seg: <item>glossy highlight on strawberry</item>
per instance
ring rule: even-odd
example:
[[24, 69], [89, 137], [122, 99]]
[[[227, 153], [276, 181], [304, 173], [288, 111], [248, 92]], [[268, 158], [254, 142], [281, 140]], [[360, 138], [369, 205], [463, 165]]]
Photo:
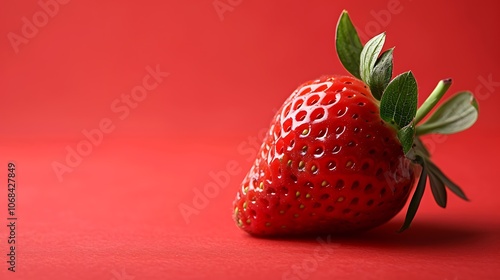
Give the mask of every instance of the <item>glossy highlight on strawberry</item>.
[[337, 26], [336, 41], [337, 52], [343, 65], [352, 76], [330, 75], [302, 84], [289, 96], [275, 116], [254, 163], [244, 179], [233, 203], [233, 217], [238, 227], [253, 235], [270, 236], [333, 233], [348, 233], [366, 230], [381, 225], [395, 216], [403, 208], [414, 189], [403, 226], [399, 231], [407, 230], [415, 216], [428, 181], [436, 203], [443, 208], [447, 205], [447, 189], [463, 199], [468, 200], [461, 188], [446, 176], [431, 159], [431, 155], [421, 140], [422, 136], [433, 133], [448, 134], [459, 132], [472, 126], [478, 117], [478, 105], [471, 92], [459, 92], [439, 106], [430, 117], [426, 118], [451, 85], [451, 79], [442, 79], [419, 109], [417, 82], [410, 70], [392, 79], [393, 59], [393, 48], [382, 52], [386, 33], [379, 34], [363, 45], [346, 11], [343, 11]]

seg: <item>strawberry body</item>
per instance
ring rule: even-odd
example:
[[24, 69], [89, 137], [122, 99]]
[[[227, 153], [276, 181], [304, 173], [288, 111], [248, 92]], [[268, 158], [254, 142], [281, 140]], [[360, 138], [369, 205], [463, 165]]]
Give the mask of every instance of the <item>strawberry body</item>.
[[239, 227], [253, 235], [279, 235], [346, 232], [369, 229], [387, 221], [399, 212], [405, 204], [415, 181], [416, 167], [405, 156], [395, 130], [380, 118], [378, 102], [372, 95], [365, 83], [355, 78], [344, 76], [326, 76], [302, 85], [292, 93], [275, 116], [256, 160], [243, 182], [234, 202], [234, 219]]

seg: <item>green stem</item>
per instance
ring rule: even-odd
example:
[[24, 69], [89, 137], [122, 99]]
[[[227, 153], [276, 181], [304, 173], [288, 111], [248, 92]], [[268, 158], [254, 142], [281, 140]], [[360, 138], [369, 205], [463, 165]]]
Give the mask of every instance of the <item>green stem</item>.
[[452, 81], [451, 79], [445, 79], [441, 80], [433, 91], [418, 110], [415, 118], [414, 123], [417, 124], [432, 110], [448, 89], [451, 85]]
[[437, 124], [431, 125], [423, 124], [417, 127], [416, 128], [416, 135], [422, 136], [423, 135], [427, 134], [431, 132], [437, 127], [438, 127], [443, 124]]

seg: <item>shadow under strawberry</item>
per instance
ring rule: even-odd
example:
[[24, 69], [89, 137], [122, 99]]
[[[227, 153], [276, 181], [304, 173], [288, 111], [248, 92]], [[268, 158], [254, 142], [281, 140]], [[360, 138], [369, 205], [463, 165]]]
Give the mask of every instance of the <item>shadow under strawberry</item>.
[[392, 247], [396, 248], [413, 247], [432, 247], [434, 248], [470, 246], [472, 244], [480, 242], [486, 235], [490, 234], [484, 228], [474, 227], [464, 224], [455, 224], [424, 220], [413, 226], [411, 231], [401, 234], [396, 231], [400, 225], [400, 221], [392, 221], [383, 226], [361, 234], [355, 239], [347, 237], [341, 238], [338, 242], [345, 242], [351, 245], [362, 245], [366, 247]]
[[289, 235], [260, 238], [258, 239], [288, 243], [309, 243], [314, 246], [317, 246], [319, 241], [322, 245], [331, 246], [335, 248], [346, 247], [381, 248], [388, 249], [415, 248], [426, 250], [430, 248], [454, 248], [467, 247], [473, 244], [479, 243], [489, 236], [496, 236], [500, 235], [500, 229], [495, 233], [479, 227], [465, 224], [455, 224], [424, 220], [413, 226], [411, 231], [408, 231], [403, 234], [396, 232], [400, 225], [400, 221], [393, 220], [380, 227], [362, 232], [346, 234], [324, 234], [318, 235], [310, 234], [294, 236]]

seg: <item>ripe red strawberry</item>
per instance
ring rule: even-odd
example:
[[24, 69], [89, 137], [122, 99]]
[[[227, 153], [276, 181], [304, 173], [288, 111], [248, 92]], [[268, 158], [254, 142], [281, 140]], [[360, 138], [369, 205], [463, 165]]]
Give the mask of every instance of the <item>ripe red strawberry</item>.
[[[235, 205], [237, 222], [246, 230], [256, 234], [269, 234], [299, 232], [324, 232], [350, 230], [373, 227], [386, 221], [399, 212], [404, 205], [415, 180], [412, 164], [405, 156], [396, 134], [396, 130], [385, 123], [380, 117], [377, 102], [363, 82], [351, 77], [331, 76], [307, 83], [301, 86], [290, 96], [276, 116], [263, 146], [260, 154], [250, 172], [244, 180]], [[399, 180], [392, 185], [386, 183], [389, 176]]]
[[243, 182], [234, 202], [234, 218], [239, 227], [253, 235], [275, 235], [348, 232], [368, 229], [382, 224], [394, 217], [404, 207], [420, 172], [420, 180], [412, 200], [403, 229], [407, 228], [415, 215], [428, 177], [437, 203], [442, 207], [446, 207], [446, 193], [445, 186], [461, 197], [467, 199], [460, 188], [446, 177], [430, 159], [430, 155], [418, 137], [428, 133], [453, 133], [470, 127], [477, 118], [477, 104], [469, 92], [460, 93], [441, 106], [425, 123], [416, 126], [436, 104], [450, 85], [451, 80], [443, 80], [422, 107], [417, 111], [417, 87], [411, 72], [404, 73], [392, 80], [392, 49], [380, 54], [386, 34], [377, 35], [363, 47], [346, 12], [343, 12], [337, 28], [337, 51], [342, 62], [348, 71], [357, 78], [345, 76], [326, 76], [302, 85], [292, 93], [275, 116], [256, 160]]

